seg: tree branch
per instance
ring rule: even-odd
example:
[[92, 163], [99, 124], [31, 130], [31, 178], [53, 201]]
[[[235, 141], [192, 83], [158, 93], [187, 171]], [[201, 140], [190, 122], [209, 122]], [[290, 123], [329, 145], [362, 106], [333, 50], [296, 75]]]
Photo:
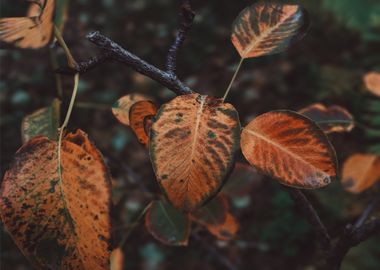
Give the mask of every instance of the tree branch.
[[170, 47], [168, 52], [166, 66], [166, 71], [171, 74], [175, 74], [176, 70], [177, 58], [178, 51], [182, 45], [186, 37], [186, 36], [192, 25], [195, 15], [194, 11], [192, 10], [190, 0], [182, 0], [181, 3], [179, 17], [179, 28], [175, 39], [173, 43]]
[[303, 193], [303, 192], [297, 189], [286, 187], [296, 203], [296, 204], [302, 212], [305, 217], [308, 221], [311, 226], [312, 226], [317, 238], [319, 241], [321, 246], [325, 252], [329, 252], [331, 245], [331, 239], [326, 228], [312, 205]]

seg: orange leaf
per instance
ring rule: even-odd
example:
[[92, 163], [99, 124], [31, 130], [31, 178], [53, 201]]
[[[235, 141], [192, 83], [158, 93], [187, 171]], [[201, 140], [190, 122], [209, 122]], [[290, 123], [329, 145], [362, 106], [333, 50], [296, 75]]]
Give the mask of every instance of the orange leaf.
[[121, 248], [117, 248], [112, 251], [110, 259], [110, 270], [123, 270], [124, 268], [124, 256], [123, 252]]
[[380, 180], [380, 157], [375, 155], [367, 154], [354, 154], [348, 158], [345, 162], [343, 166], [342, 179], [342, 183], [345, 189], [353, 193], [359, 193], [369, 188], [379, 180]]
[[229, 240], [235, 236], [239, 228], [238, 223], [235, 218], [230, 211], [230, 205], [226, 195], [219, 195], [207, 204], [192, 214], [191, 216], [194, 221], [206, 227], [208, 231], [216, 237], [221, 240]]
[[241, 145], [242, 151], [249, 163], [264, 173], [275, 178], [285, 185], [301, 188], [317, 188], [322, 187], [330, 183], [336, 176], [337, 167], [336, 154], [331, 144], [322, 130], [313, 122], [307, 118], [295, 112], [289, 111], [273, 111], [261, 115], [253, 120], [243, 129], [241, 139]]
[[149, 133], [151, 125], [151, 120], [155, 115], [157, 111], [157, 105], [151, 101], [147, 100], [143, 100], [135, 103], [130, 109], [129, 116], [130, 121], [130, 125], [132, 129], [136, 135], [140, 143], [147, 147], [149, 140]]
[[364, 82], [367, 89], [369, 91], [373, 94], [380, 97], [380, 72], [368, 72], [364, 77]]
[[306, 116], [318, 124], [325, 133], [340, 132], [348, 132], [352, 130], [354, 126], [354, 120], [352, 115], [344, 108], [340, 106], [335, 105], [327, 107], [325, 105], [318, 103], [309, 106], [298, 111], [300, 113]]
[[43, 47], [49, 43], [52, 37], [53, 29], [53, 24], [55, 4], [55, 0], [46, 0], [46, 4], [41, 8], [33, 2], [28, 11], [27, 17], [3, 18], [0, 19], [0, 41], [12, 44], [20, 48], [34, 48], [34, 49]]
[[125, 125], [130, 125], [129, 115], [130, 113], [130, 109], [132, 105], [139, 101], [146, 100], [150, 100], [150, 98], [144, 95], [140, 94], [129, 94], [122, 97], [113, 105], [112, 110], [112, 111], [114, 115], [119, 121], [120, 122]]
[[191, 211], [197, 208], [220, 189], [227, 174], [231, 169], [235, 152], [238, 148], [240, 125], [237, 112], [233, 106], [218, 99], [197, 94], [179, 96], [162, 106], [156, 116], [156, 120], [152, 127], [150, 137], [150, 156], [158, 182], [165, 192], [168, 199], [175, 207], [187, 211]]
[[58, 174], [57, 142], [42, 136], [33, 137], [16, 152], [15, 159], [10, 168], [5, 174], [2, 184], [0, 203], [0, 209], [2, 220], [17, 245], [24, 254], [37, 268], [50, 269], [108, 269], [109, 265], [110, 218], [109, 209], [111, 203], [109, 174], [101, 155], [83, 131], [79, 130], [75, 133], [67, 134], [62, 141], [61, 152], [62, 175]]
[[232, 42], [242, 58], [247, 58], [278, 53], [286, 50], [291, 45], [302, 38], [308, 30], [309, 22], [307, 11], [298, 5], [282, 4], [260, 1], [243, 10], [236, 19], [233, 24], [232, 37], [231, 35]]

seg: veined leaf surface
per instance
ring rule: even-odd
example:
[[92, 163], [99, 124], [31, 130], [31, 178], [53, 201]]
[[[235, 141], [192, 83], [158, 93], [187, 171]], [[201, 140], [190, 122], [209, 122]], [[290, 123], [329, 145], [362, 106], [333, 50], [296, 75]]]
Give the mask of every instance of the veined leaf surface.
[[364, 82], [366, 87], [368, 91], [375, 95], [380, 97], [380, 72], [368, 72], [364, 77]]
[[264, 173], [277, 179], [283, 184], [294, 187], [303, 188], [319, 188], [329, 184], [332, 180], [336, 178], [337, 168], [336, 154], [330, 142], [322, 130], [313, 122], [309, 119], [295, 112], [289, 111], [272, 111], [261, 115], [249, 123], [242, 131], [241, 144], [242, 151], [249, 163]]
[[354, 154], [348, 158], [345, 162], [343, 166], [342, 179], [342, 183], [345, 189], [353, 193], [359, 193], [369, 188], [380, 179], [380, 157], [375, 155], [367, 154]]
[[241, 12], [235, 20], [233, 24], [232, 37], [231, 35], [232, 42], [242, 58], [248, 58], [274, 54], [284, 51], [291, 45], [302, 38], [308, 30], [309, 22], [308, 14], [303, 8], [298, 5], [292, 4], [283, 4], [265, 1], [261, 1], [248, 7]]
[[53, 140], [58, 140], [58, 130], [60, 123], [60, 101], [57, 99], [55, 99], [50, 106], [39, 109], [31, 114], [27, 115], [23, 120], [21, 126], [22, 139], [23, 143], [34, 137], [38, 135], [44, 135]]
[[221, 194], [199, 209], [191, 214], [193, 220], [198, 223], [206, 227], [208, 231], [216, 237], [221, 240], [228, 240], [234, 237], [239, 228], [238, 223], [235, 218], [230, 211], [230, 204], [225, 194]]
[[298, 111], [301, 115], [302, 114], [306, 116], [318, 124], [325, 133], [342, 132], [347, 132], [351, 131], [354, 127], [354, 119], [352, 115], [344, 108], [340, 106], [334, 105], [327, 107], [325, 105], [318, 103], [309, 106]]
[[162, 106], [156, 116], [156, 120], [152, 127], [150, 135], [150, 156], [157, 179], [170, 202], [177, 208], [186, 211], [193, 211], [218, 191], [222, 184], [233, 163], [234, 154], [238, 148], [239, 142], [240, 125], [237, 112], [233, 106], [218, 99], [197, 94], [179, 96]]
[[170, 245], [183, 246], [187, 246], [190, 230], [190, 223], [189, 215], [182, 213], [166, 202], [158, 201], [154, 201], [148, 210], [145, 217], [145, 224], [148, 230], [156, 239], [164, 244]]
[[43, 269], [109, 269], [109, 260], [110, 222], [109, 209], [111, 201], [110, 192], [110, 180], [108, 172], [101, 155], [82, 130], [75, 133], [69, 133], [63, 139], [61, 149], [61, 159], [62, 171], [61, 178], [58, 172], [57, 142], [43, 136], [34, 137], [21, 147], [15, 155], [15, 159], [10, 168], [5, 174], [2, 184], [0, 202], [0, 211], [2, 220], [17, 245], [26, 257], [37, 267]]
[[140, 143], [147, 147], [149, 140], [149, 131], [152, 123], [147, 121], [156, 115], [158, 109], [155, 103], [151, 101], [147, 100], [142, 100], [144, 101], [139, 101], [134, 104], [130, 109], [129, 116], [130, 121], [130, 125], [132, 129], [137, 137]]
[[130, 125], [129, 115], [130, 113], [130, 109], [132, 105], [139, 101], [146, 100], [150, 100], [150, 98], [144, 95], [135, 93], [133, 94], [129, 94], [122, 97], [116, 101], [112, 108], [112, 111], [114, 115], [119, 121], [120, 122], [125, 125]]

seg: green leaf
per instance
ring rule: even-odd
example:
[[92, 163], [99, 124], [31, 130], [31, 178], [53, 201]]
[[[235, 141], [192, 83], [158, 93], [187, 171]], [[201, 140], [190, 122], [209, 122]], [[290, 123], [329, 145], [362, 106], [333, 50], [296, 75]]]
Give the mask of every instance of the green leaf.
[[180, 212], [173, 207], [169, 203], [160, 201], [154, 201], [149, 209], [146, 214], [145, 219], [145, 224], [148, 230], [152, 235], [155, 238], [162, 243], [167, 245], [184, 246], [188, 245], [188, 241], [190, 230], [190, 222], [188, 214], [184, 214]]
[[23, 143], [38, 135], [44, 135], [53, 140], [58, 140], [58, 131], [60, 119], [60, 106], [61, 102], [55, 98], [50, 106], [39, 109], [31, 114], [27, 115], [23, 120], [21, 126], [22, 139]]

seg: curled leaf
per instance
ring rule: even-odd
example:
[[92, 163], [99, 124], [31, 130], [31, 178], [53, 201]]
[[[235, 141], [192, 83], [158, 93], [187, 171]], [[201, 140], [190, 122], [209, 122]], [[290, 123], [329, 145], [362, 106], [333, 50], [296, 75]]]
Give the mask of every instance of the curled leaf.
[[109, 174], [101, 155], [82, 130], [75, 133], [69, 133], [63, 139], [61, 149], [62, 175], [58, 173], [57, 143], [44, 136], [38, 136], [31, 139], [19, 149], [9, 170], [5, 173], [1, 188], [0, 207], [0, 212], [3, 223], [22, 252], [35, 266], [41, 269], [108, 269], [109, 265], [110, 222], [109, 207], [111, 202]]
[[146, 227], [153, 237], [164, 244], [168, 245], [185, 246], [188, 244], [188, 240], [190, 231], [190, 222], [189, 218], [187, 214], [182, 213], [166, 202], [158, 201], [154, 201], [151, 205], [146, 214], [145, 219], [145, 223]]
[[50, 106], [42, 108], [26, 116], [23, 120], [21, 126], [22, 139], [23, 143], [34, 137], [38, 135], [44, 135], [53, 140], [58, 140], [58, 130], [60, 122], [60, 101], [57, 99], [55, 99]]
[[352, 115], [344, 108], [340, 106], [335, 105], [327, 107], [325, 105], [318, 103], [309, 106], [298, 111], [300, 113], [306, 116], [318, 124], [325, 133], [342, 132], [347, 132], [351, 131], [354, 127], [354, 119]]
[[191, 211], [197, 208], [220, 189], [227, 174], [231, 169], [235, 152], [238, 148], [240, 125], [237, 112], [233, 106], [218, 99], [197, 94], [179, 96], [162, 106], [156, 116], [156, 120], [152, 127], [150, 135], [150, 156], [157, 179], [170, 202], [177, 208], [186, 211]]
[[122, 97], [116, 101], [112, 108], [112, 111], [114, 115], [118, 120], [120, 122], [125, 125], [130, 125], [129, 115], [130, 113], [130, 109], [132, 105], [139, 101], [146, 100], [150, 100], [150, 98], [144, 95], [140, 94], [129, 94]]
[[193, 220], [198, 223], [206, 227], [208, 231], [220, 240], [229, 240], [235, 236], [237, 232], [239, 227], [238, 223], [235, 218], [230, 211], [230, 205], [228, 200], [226, 196], [221, 194], [199, 209], [191, 214]]
[[130, 125], [132, 129], [137, 137], [140, 143], [147, 147], [149, 140], [149, 134], [152, 123], [150, 120], [154, 117], [157, 112], [157, 108], [156, 104], [151, 101], [147, 100], [142, 100], [144, 101], [139, 101], [132, 105], [129, 113]]
[[330, 142], [322, 130], [313, 122], [309, 119], [295, 112], [289, 111], [272, 111], [261, 115], [253, 120], [243, 129], [241, 139], [241, 147], [244, 155], [251, 165], [266, 174], [279, 180], [282, 184], [294, 187], [303, 188], [319, 188], [328, 184], [336, 177], [337, 167], [336, 154]]
[[380, 180], [380, 157], [375, 155], [367, 154], [354, 154], [348, 158], [345, 162], [343, 166], [342, 179], [342, 184], [345, 189], [350, 192], [355, 193], [359, 193], [369, 188], [379, 180]]
[[380, 97], [380, 72], [368, 72], [364, 77], [364, 83], [368, 91], [375, 95]]
[[242, 58], [248, 58], [279, 53], [285, 50], [294, 43], [302, 38], [308, 30], [309, 24], [309, 20], [307, 12], [301, 6], [293, 4], [283, 4], [272, 2], [260, 1], [244, 9], [235, 20], [233, 24], [232, 37], [231, 35], [232, 42]]

